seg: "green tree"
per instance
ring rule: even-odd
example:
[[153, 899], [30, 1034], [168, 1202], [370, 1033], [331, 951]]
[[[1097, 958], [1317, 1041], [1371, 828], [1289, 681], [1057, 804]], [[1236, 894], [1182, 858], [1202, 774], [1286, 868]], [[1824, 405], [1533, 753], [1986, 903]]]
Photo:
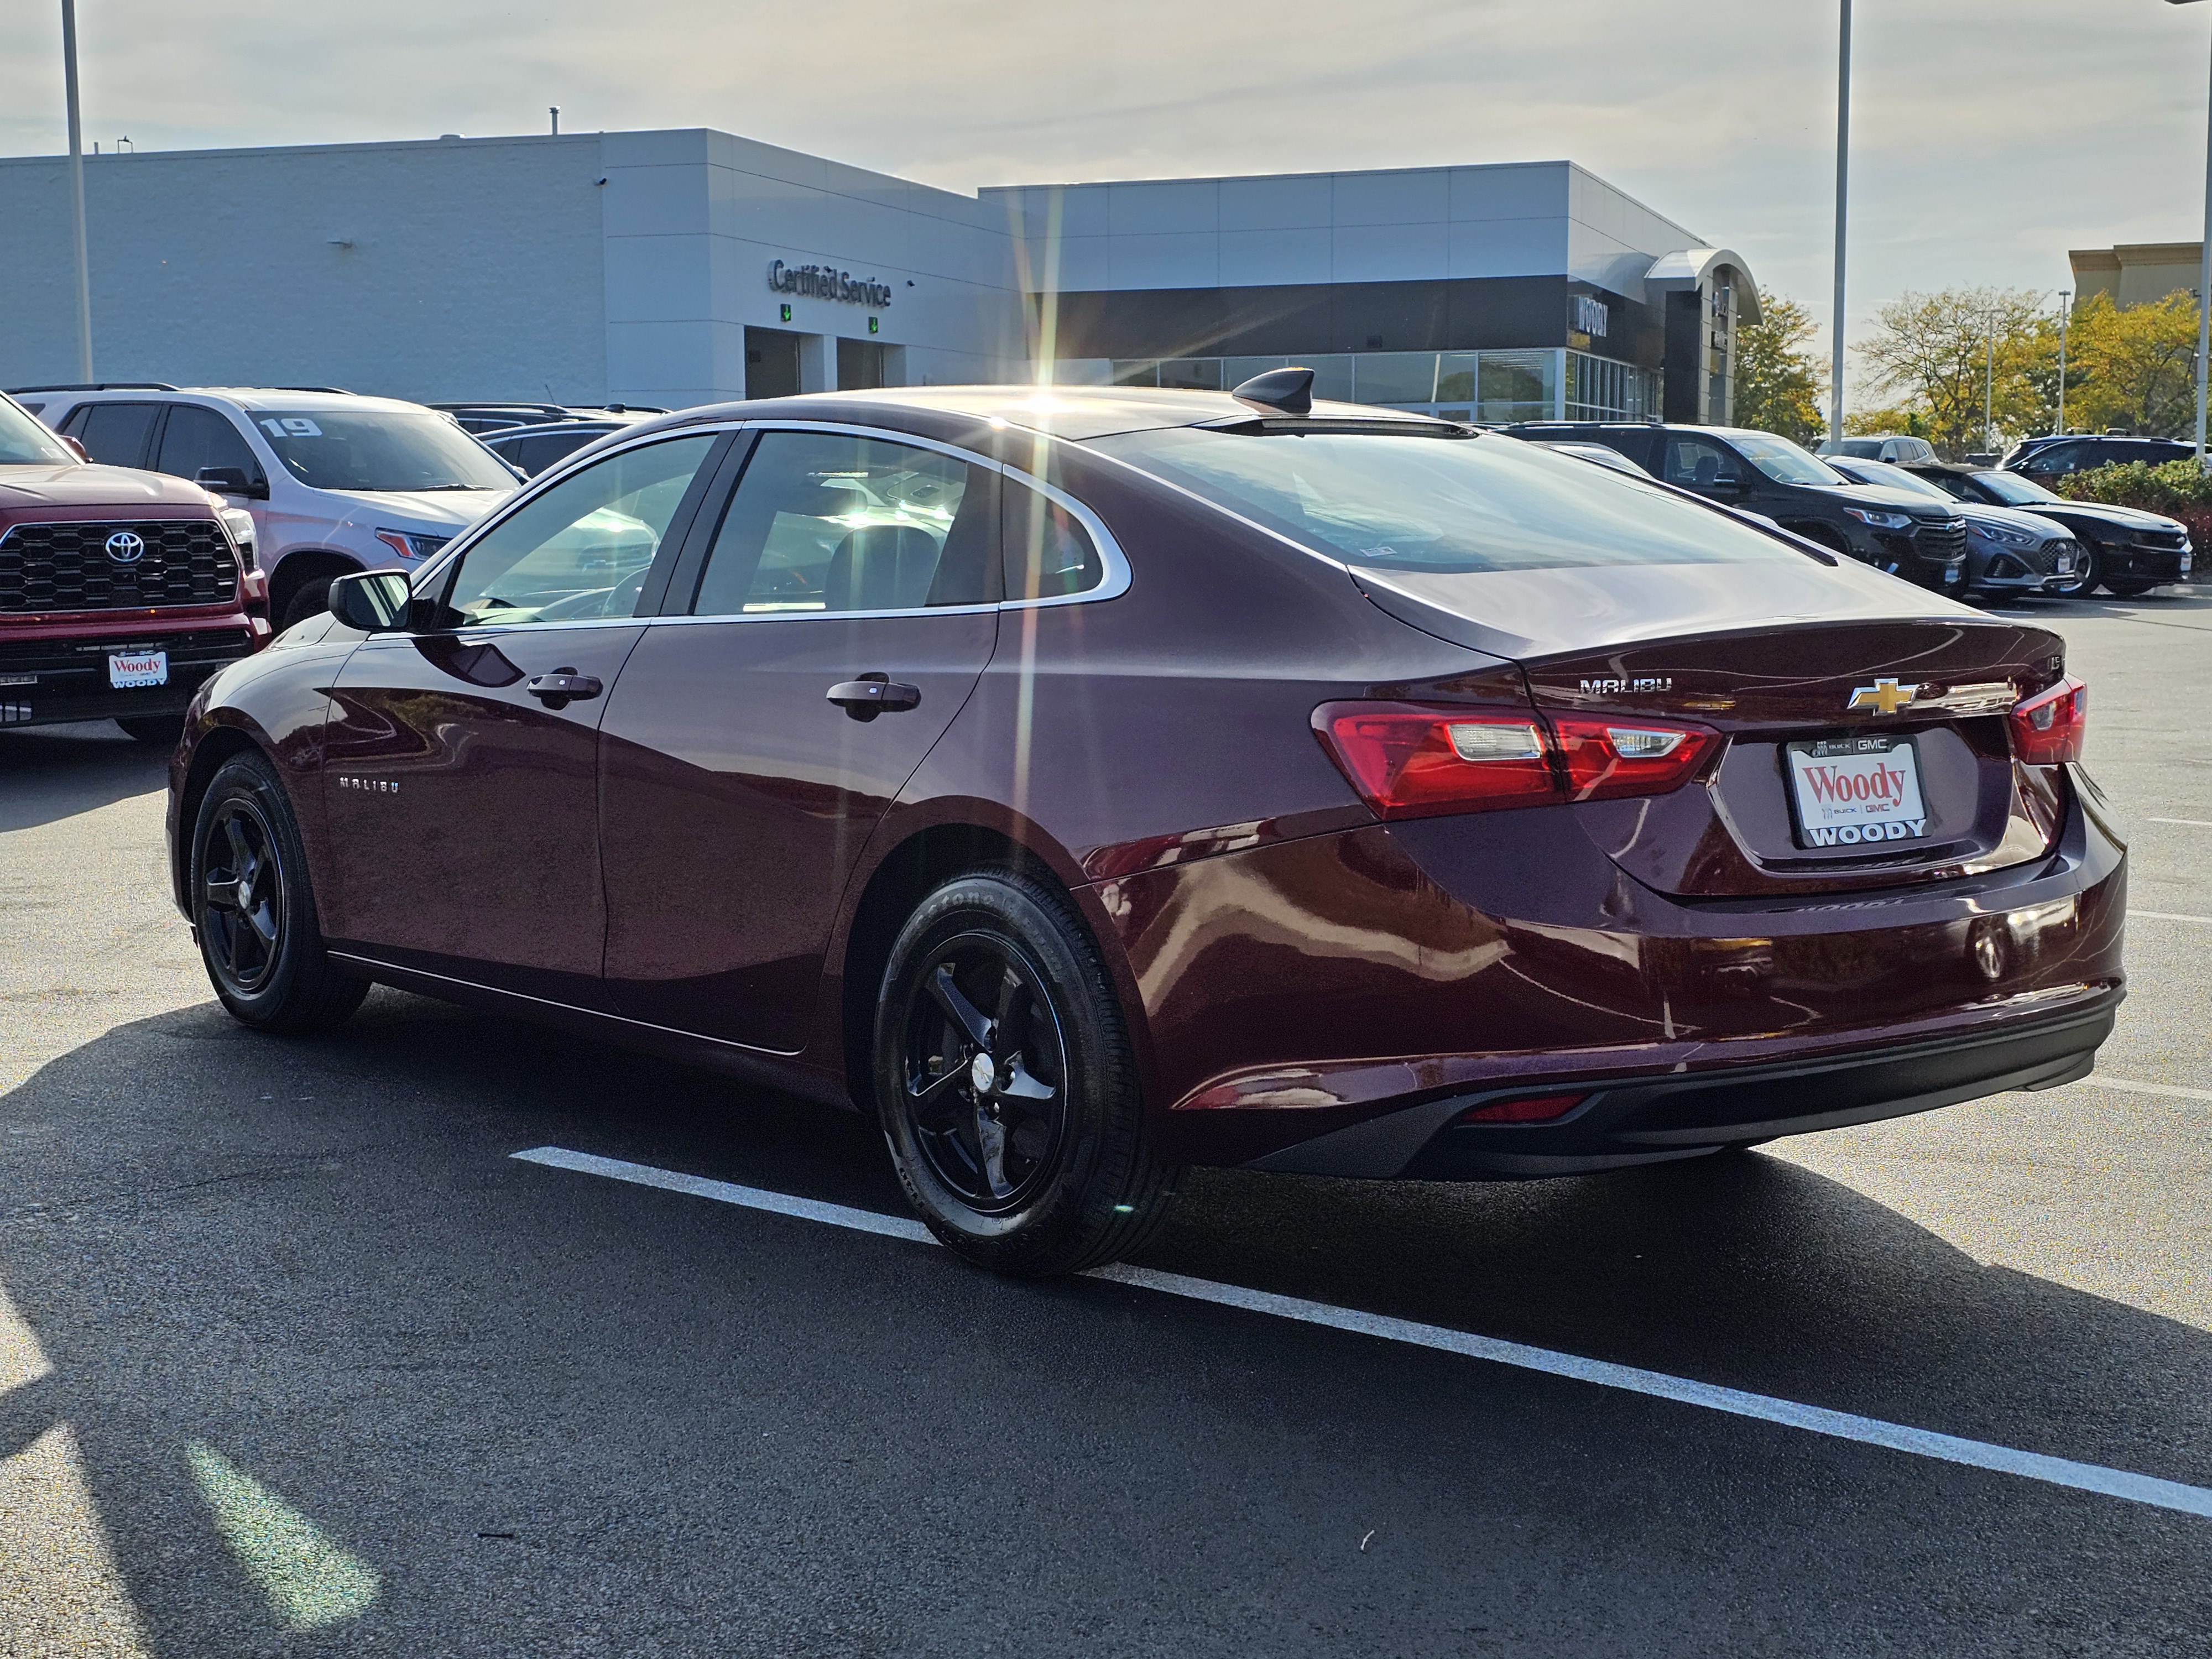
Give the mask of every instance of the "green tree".
[[1797, 302], [1778, 295], [1761, 295], [1759, 323], [1740, 327], [1736, 337], [1734, 418], [1738, 426], [1773, 433], [1806, 445], [1816, 442], [1826, 429], [1823, 406], [1827, 370], [1814, 344], [1817, 324]]
[[[2048, 425], [2047, 400], [2040, 381], [2047, 362], [2055, 364], [2058, 333], [2040, 295], [2032, 291], [1980, 289], [1905, 294], [1879, 310], [1874, 336], [1856, 347], [1874, 390], [1895, 396], [1901, 410], [1917, 412], [1936, 448], [1954, 458]], [[1986, 392], [1996, 434], [1985, 434], [1983, 424]]]
[[2181, 289], [2160, 301], [2121, 308], [2106, 294], [2094, 295], [2075, 307], [2071, 321], [2069, 363], [2068, 423], [2093, 430], [2121, 426], [2148, 435], [2177, 436], [2194, 431], [2194, 356], [2198, 328], [2197, 307], [2192, 294]]

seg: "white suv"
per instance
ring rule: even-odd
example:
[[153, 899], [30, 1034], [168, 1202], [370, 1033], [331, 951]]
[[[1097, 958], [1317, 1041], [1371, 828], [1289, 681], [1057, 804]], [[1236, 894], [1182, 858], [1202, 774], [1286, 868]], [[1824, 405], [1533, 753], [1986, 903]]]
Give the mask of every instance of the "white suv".
[[324, 610], [331, 577], [374, 566], [412, 568], [514, 491], [520, 475], [444, 414], [412, 403], [319, 388], [181, 388], [152, 386], [23, 388], [21, 401], [50, 427], [77, 441], [94, 461], [191, 478], [250, 513], [254, 521], [258, 564], [270, 580], [270, 617], [282, 628]]

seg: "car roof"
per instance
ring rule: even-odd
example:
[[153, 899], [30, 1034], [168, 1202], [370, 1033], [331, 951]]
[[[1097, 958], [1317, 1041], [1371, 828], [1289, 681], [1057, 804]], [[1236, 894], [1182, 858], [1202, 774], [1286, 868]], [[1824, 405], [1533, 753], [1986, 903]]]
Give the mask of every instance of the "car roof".
[[246, 410], [330, 411], [377, 410], [419, 412], [427, 406], [404, 400], [325, 389], [289, 389], [273, 387], [204, 386], [196, 386], [96, 392], [78, 394], [78, 401], [144, 401], [149, 392], [166, 397], [199, 397], [229, 402]]
[[[1274, 413], [1223, 392], [1120, 387], [986, 385], [896, 388], [805, 394], [799, 398], [704, 405], [653, 418], [652, 425], [688, 423], [704, 419], [771, 417], [785, 402], [818, 410], [824, 405], [849, 407], [856, 416], [867, 410], [946, 414], [1034, 429], [1078, 441], [1124, 432], [1194, 425], [1217, 421], [1274, 417]], [[1462, 423], [1376, 406], [1316, 400], [1305, 420], [1403, 423], [1410, 428], [1462, 430]]]

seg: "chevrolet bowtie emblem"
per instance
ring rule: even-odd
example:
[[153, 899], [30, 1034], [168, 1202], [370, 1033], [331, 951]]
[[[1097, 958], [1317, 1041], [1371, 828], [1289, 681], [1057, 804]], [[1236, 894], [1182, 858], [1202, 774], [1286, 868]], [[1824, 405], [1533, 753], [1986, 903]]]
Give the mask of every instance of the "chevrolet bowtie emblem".
[[1874, 684], [1855, 689], [1847, 705], [1849, 710], [1871, 709], [1884, 714], [1893, 714], [1911, 702], [1921, 687], [1916, 684], [1901, 684], [1893, 678], [1879, 678]]

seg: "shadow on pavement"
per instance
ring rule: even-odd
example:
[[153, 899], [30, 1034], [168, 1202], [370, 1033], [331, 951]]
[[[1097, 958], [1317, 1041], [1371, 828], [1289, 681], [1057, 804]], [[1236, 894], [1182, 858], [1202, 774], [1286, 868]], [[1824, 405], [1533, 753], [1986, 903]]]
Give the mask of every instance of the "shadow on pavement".
[[[890, 1212], [901, 1206], [878, 1136], [859, 1119], [551, 1034], [380, 991], [341, 1035], [290, 1043], [242, 1032], [210, 1004], [117, 1028], [0, 1097], [0, 1273], [56, 1372], [0, 1397], [0, 1456], [65, 1419], [156, 1653], [971, 1652], [1480, 1653], [1536, 1644], [1546, 1652], [2176, 1650], [2203, 1635], [2203, 1522], [1107, 1285], [1004, 1283], [930, 1249], [513, 1163], [511, 1151], [550, 1143]], [[1148, 1261], [1163, 1267], [1431, 1321], [2183, 1480], [2212, 1480], [2212, 1337], [2191, 1327], [1974, 1260], [1841, 1183], [1756, 1154], [1572, 1182], [1440, 1188], [1199, 1173]], [[374, 1597], [325, 1630], [293, 1626], [206, 1495], [209, 1454], [374, 1570]]]
[[0, 731], [0, 832], [28, 829], [88, 812], [123, 799], [166, 788], [167, 750], [133, 741], [110, 721]]

